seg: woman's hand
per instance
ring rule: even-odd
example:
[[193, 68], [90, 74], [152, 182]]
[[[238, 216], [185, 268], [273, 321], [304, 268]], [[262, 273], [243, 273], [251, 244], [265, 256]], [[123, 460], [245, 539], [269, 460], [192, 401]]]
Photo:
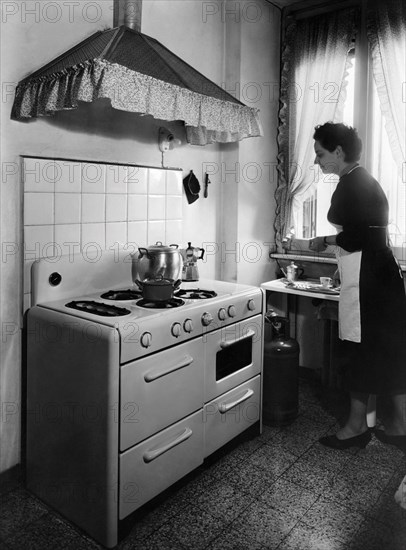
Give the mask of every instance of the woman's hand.
[[318, 237], [311, 239], [309, 242], [309, 249], [315, 252], [321, 252], [325, 250], [326, 250], [327, 246], [324, 242], [324, 237]]

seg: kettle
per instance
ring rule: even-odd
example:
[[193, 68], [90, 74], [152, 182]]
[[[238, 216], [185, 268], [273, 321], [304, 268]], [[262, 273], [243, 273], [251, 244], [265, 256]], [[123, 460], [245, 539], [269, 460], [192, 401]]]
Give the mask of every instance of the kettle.
[[303, 275], [304, 271], [304, 269], [299, 267], [292, 262], [286, 268], [286, 273], [282, 268], [282, 271], [285, 276], [287, 280], [292, 282], [296, 281]]
[[182, 281], [199, 281], [199, 274], [197, 264], [197, 260], [203, 259], [205, 251], [203, 248], [196, 247], [192, 247], [190, 242], [188, 242], [188, 247], [179, 251], [181, 255], [183, 260], [182, 277]]

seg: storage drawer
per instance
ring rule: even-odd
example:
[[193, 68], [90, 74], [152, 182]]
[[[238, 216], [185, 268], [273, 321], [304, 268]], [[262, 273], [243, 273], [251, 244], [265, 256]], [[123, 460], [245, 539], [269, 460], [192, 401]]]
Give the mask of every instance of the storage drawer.
[[157, 495], [188, 473], [203, 463], [203, 438], [202, 409], [197, 412], [121, 454], [119, 461], [120, 481], [119, 519], [122, 519]]
[[165, 428], [178, 420], [187, 416], [202, 407], [204, 400], [203, 394], [204, 382], [204, 346], [201, 338], [174, 347], [161, 352], [138, 360], [121, 367], [120, 393], [121, 397], [120, 414], [120, 450], [123, 451]]
[[205, 446], [205, 450], [204, 457], [208, 456], [233, 438], [247, 429], [253, 424], [259, 420], [261, 408], [261, 398], [260, 383], [261, 377], [257, 376], [234, 389], [224, 394], [205, 405], [203, 417]]

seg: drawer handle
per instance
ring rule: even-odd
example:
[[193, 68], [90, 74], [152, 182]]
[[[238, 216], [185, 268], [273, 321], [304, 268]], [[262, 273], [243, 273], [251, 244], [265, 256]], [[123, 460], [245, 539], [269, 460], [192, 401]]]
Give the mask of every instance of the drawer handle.
[[154, 460], [166, 452], [183, 442], [190, 438], [193, 433], [190, 428], [186, 428], [183, 432], [172, 441], [155, 450], [148, 451], [144, 453], [143, 458], [144, 462], [148, 463]]
[[224, 341], [220, 342], [220, 346], [223, 350], [235, 344], [236, 343], [252, 337], [256, 334], [254, 330], [250, 329], [246, 334], [242, 336], [231, 341]]
[[148, 383], [162, 377], [175, 371], [186, 367], [193, 363], [193, 357], [189, 356], [185, 356], [181, 362], [174, 365], [166, 369], [158, 370], [153, 370], [144, 374], [144, 380]]
[[219, 413], [224, 414], [239, 404], [247, 400], [254, 394], [254, 390], [250, 389], [248, 389], [244, 395], [240, 398], [232, 402], [228, 403], [220, 403], [219, 406]]

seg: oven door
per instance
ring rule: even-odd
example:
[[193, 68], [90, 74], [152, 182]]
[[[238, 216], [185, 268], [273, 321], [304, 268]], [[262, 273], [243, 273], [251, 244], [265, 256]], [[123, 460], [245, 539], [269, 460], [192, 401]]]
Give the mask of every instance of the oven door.
[[262, 347], [263, 319], [262, 315], [258, 315], [232, 325], [226, 326], [203, 336], [206, 351], [205, 398], [206, 403], [260, 373], [262, 369]]

